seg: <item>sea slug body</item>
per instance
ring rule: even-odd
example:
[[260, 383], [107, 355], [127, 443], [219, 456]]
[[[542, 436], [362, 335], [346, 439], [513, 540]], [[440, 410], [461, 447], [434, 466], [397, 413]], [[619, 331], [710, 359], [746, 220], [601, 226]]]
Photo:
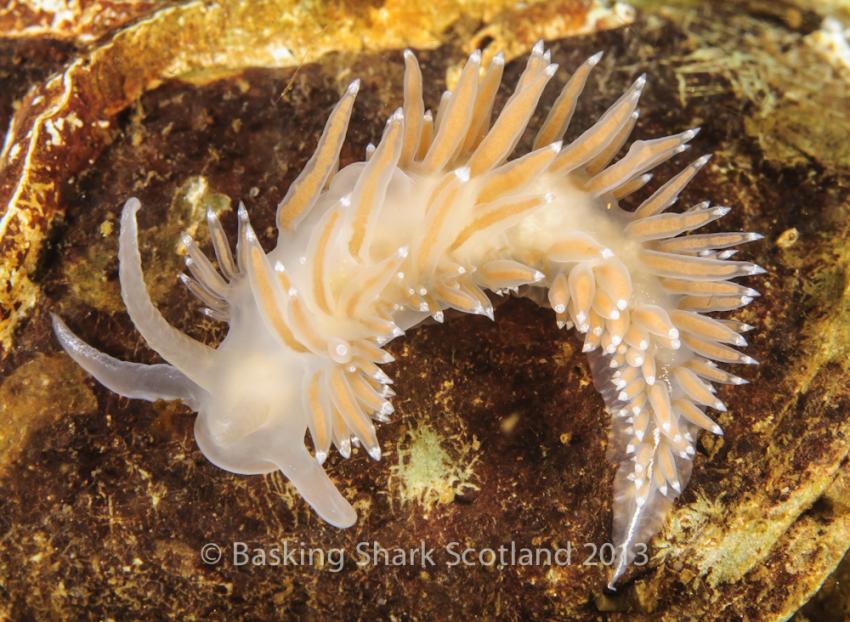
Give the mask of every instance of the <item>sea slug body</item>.
[[[499, 54], [483, 68], [479, 51], [468, 57], [454, 89], [445, 94], [435, 115], [423, 108], [421, 71], [413, 53], [405, 51], [404, 104], [390, 116], [378, 145], [367, 150], [367, 160], [336, 169], [359, 83], [351, 83], [330, 115], [314, 154], [277, 207], [278, 242], [269, 253], [260, 246], [243, 205], [238, 209], [238, 239], [233, 250], [214, 212], [206, 217], [215, 263], [185, 234], [188, 273], [179, 278], [203, 302], [205, 314], [230, 326], [226, 338], [214, 349], [171, 327], [151, 302], [143, 281], [136, 222], [139, 200], [129, 198], [122, 212], [119, 245], [121, 294], [136, 329], [167, 363], [147, 366], [117, 360], [81, 342], [56, 315], [53, 327], [63, 347], [80, 365], [110, 389], [129, 398], [181, 400], [197, 412], [194, 435], [202, 452], [215, 465], [235, 473], [258, 474], [280, 470], [323, 519], [340, 528], [354, 524], [357, 515], [321, 468], [332, 446], [345, 458], [358, 443], [376, 460], [382, 456], [374, 424], [393, 414], [391, 380], [379, 366], [394, 360], [382, 347], [428, 317], [442, 321], [445, 308], [494, 317], [487, 292], [521, 292], [552, 308], [559, 326], [582, 333], [595, 383], [613, 420], [608, 454], [616, 463], [613, 541], [619, 551], [611, 577], [612, 585], [632, 561], [636, 547], [657, 532], [671, 504], [689, 478], [698, 430], [723, 434], [706, 409], [726, 410], [713, 385], [746, 382], [716, 364], [755, 364], [732, 346], [745, 346], [746, 323], [706, 315], [746, 306], [758, 293], [732, 279], [764, 272], [752, 263], [730, 260], [734, 246], [761, 238], [755, 233], [690, 233], [724, 216], [730, 208], [701, 203], [677, 213], [667, 210], [710, 157], [698, 157], [630, 212], [617, 203], [649, 182], [651, 169], [684, 151], [697, 130], [635, 142], [617, 159], [635, 124], [644, 77], [638, 78], [598, 121], [568, 144], [561, 143], [581, 92], [601, 53], [586, 60], [565, 84], [537, 132], [530, 153], [510, 158], [557, 67], [540, 43], [534, 47], [514, 92], [494, 119], [492, 113], [505, 62]], [[312, 440], [313, 454], [303, 444], [306, 430]]]

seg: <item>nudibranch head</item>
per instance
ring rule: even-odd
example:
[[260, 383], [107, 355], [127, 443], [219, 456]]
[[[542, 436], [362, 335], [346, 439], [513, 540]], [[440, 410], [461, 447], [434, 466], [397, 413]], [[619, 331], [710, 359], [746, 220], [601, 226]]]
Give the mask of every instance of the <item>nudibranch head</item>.
[[[563, 141], [581, 91], [602, 54], [593, 55], [574, 71], [549, 110], [527, 154], [512, 157], [556, 68], [541, 44], [535, 46], [515, 89], [497, 115], [492, 114], [505, 63], [498, 54], [484, 68], [478, 51], [466, 60], [454, 89], [445, 93], [435, 114], [424, 110], [422, 76], [415, 56], [406, 50], [403, 105], [390, 115], [378, 144], [367, 149], [366, 160], [336, 170], [359, 84], [351, 82], [330, 114], [314, 154], [277, 206], [278, 243], [267, 253], [254, 233], [245, 206], [239, 205], [237, 243], [232, 247], [214, 211], [206, 215], [214, 260], [184, 234], [187, 273], [179, 279], [203, 303], [205, 315], [229, 325], [226, 338], [214, 349], [169, 326], [152, 303], [144, 285], [137, 239], [137, 199], [128, 200], [122, 213], [119, 252], [122, 296], [134, 325], [166, 364], [142, 365], [117, 361], [82, 342], [56, 317], [53, 322], [59, 340], [76, 361], [110, 389], [134, 399], [181, 399], [198, 412], [195, 431], [200, 450], [219, 467], [245, 475], [280, 470], [324, 519], [337, 526], [351, 526], [357, 516], [321, 468], [332, 447], [348, 458], [355, 443], [376, 460], [381, 456], [375, 425], [393, 415], [391, 381], [380, 366], [393, 360], [382, 346], [430, 316], [441, 322], [447, 308], [494, 318], [488, 292], [521, 292], [552, 308], [559, 326], [580, 332], [596, 385], [613, 420], [609, 454], [619, 465], [615, 486], [613, 539], [618, 551], [611, 584], [625, 571], [638, 546], [658, 531], [667, 509], [688, 480], [698, 430], [723, 433], [706, 409], [727, 410], [716, 394], [714, 383], [741, 384], [745, 381], [716, 365], [755, 363], [732, 346], [745, 346], [746, 324], [707, 315], [746, 306], [758, 293], [733, 279], [763, 273], [755, 264], [731, 259], [735, 246], [761, 237], [741, 232], [691, 233], [725, 216], [730, 208], [703, 202], [679, 212], [667, 211], [710, 157], [700, 156], [662, 184], [631, 212], [620, 207], [620, 200], [651, 182], [653, 168], [686, 150], [698, 129], [651, 140], [637, 140], [617, 159], [638, 119], [637, 105], [647, 80], [641, 75], [594, 124], [569, 143]], [[313, 455], [303, 442], [309, 431]]]

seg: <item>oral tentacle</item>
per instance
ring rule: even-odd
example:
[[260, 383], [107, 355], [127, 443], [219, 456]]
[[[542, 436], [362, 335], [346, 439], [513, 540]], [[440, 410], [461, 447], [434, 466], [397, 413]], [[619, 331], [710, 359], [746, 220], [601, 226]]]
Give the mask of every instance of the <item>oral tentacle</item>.
[[127, 201], [122, 211], [119, 244], [119, 275], [121, 286], [121, 295], [132, 321], [149, 346], [174, 367], [196, 384], [206, 389], [210, 387], [210, 370], [214, 364], [215, 350], [193, 339], [169, 324], [153, 304], [148, 294], [142, 273], [140, 252], [138, 248], [136, 214], [140, 206], [139, 201], [134, 198]]
[[52, 327], [60, 344], [73, 360], [102, 384], [112, 391], [130, 399], [140, 399], [148, 401], [167, 400], [181, 400], [191, 408], [198, 409], [204, 390], [171, 365], [163, 364], [149, 365], [122, 361], [97, 350], [85, 342], [72, 332], [58, 315], [51, 314]]

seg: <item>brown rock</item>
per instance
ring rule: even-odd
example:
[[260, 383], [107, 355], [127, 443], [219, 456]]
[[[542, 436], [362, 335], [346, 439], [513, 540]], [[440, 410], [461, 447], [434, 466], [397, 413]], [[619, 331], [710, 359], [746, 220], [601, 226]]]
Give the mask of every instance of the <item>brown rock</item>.
[[[0, 191], [8, 220], [0, 245], [0, 271], [3, 276], [0, 490], [0, 613], [9, 619], [132, 618], [270, 619], [279, 617], [432, 619], [485, 617], [593, 620], [772, 620], [790, 617], [814, 594], [850, 546], [847, 458], [850, 442], [848, 261], [848, 75], [820, 27], [819, 9], [799, 5], [779, 15], [752, 1], [742, 11], [649, 6], [629, 27], [564, 39], [573, 32], [626, 21], [582, 2], [489, 9], [447, 1], [434, 3], [328, 4], [298, 13], [287, 3], [261, 3], [254, 13], [227, 2], [203, 11], [200, 1], [164, 8], [119, 33], [108, 24], [100, 42], [38, 45], [25, 37], [4, 43], [10, 55], [37, 48], [22, 64], [9, 63], [13, 95], [3, 94], [6, 109], [32, 85], [15, 112], [0, 173]], [[328, 469], [361, 514], [356, 527], [340, 532], [320, 522], [279, 476], [241, 478], [212, 467], [195, 447], [187, 408], [120, 399], [84, 376], [59, 350], [49, 329], [48, 311], [59, 310], [79, 336], [115, 356], [142, 362], [156, 361], [124, 314], [117, 293], [115, 218], [126, 196], [140, 196], [143, 259], [155, 300], [171, 323], [212, 344], [223, 329], [204, 320], [178, 281], [177, 234], [199, 223], [200, 196], [212, 200], [232, 232], [231, 200], [245, 199], [263, 243], [271, 243], [274, 206], [306, 160], [341, 86], [357, 75], [364, 81], [342, 163], [358, 160], [400, 100], [401, 46], [418, 46], [432, 107], [470, 45], [487, 43], [520, 54], [540, 35], [553, 40], [553, 57], [564, 74], [597, 49], [607, 52], [573, 125], [583, 128], [643, 70], [651, 77], [636, 134], [646, 137], [702, 125], [695, 149], [717, 154], [681, 202], [707, 199], [736, 207], [723, 226], [764, 232], [767, 239], [745, 251], [770, 272], [756, 284], [764, 295], [737, 317], [757, 326], [749, 352], [762, 364], [747, 375], [752, 384], [719, 393], [730, 409], [720, 418], [726, 436], [702, 440], [691, 483], [653, 547], [650, 564], [632, 569], [618, 594], [603, 593], [608, 569], [595, 561], [609, 536], [612, 469], [605, 461], [608, 421], [572, 335], [557, 330], [550, 314], [519, 298], [498, 306], [495, 325], [480, 317], [452, 317], [443, 325], [425, 325], [391, 346], [398, 415], [380, 430], [385, 458], [376, 465], [359, 450], [346, 462], [332, 456]], [[571, 552], [569, 565], [497, 564], [486, 551], [515, 545]], [[234, 565], [236, 540], [254, 548], [288, 547], [304, 565]], [[846, 592], [834, 578], [800, 617], [838, 620], [847, 607]], [[436, 565], [357, 565], [359, 541], [383, 561], [433, 547]], [[451, 567], [447, 545], [472, 548], [475, 565]], [[203, 544], [222, 545], [224, 560], [204, 565]], [[506, 67], [506, 84], [517, 78], [522, 59]], [[54, 79], [45, 76], [67, 58], [72, 64]], [[224, 50], [215, 67], [207, 66], [214, 50]]]

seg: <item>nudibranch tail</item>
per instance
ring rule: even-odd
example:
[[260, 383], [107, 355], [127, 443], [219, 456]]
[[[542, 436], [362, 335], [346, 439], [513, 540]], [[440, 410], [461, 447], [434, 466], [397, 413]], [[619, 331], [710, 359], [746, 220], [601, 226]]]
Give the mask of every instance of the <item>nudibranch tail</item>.
[[[541, 43], [535, 46], [513, 93], [494, 116], [505, 60], [498, 54], [484, 68], [479, 51], [469, 56], [453, 89], [444, 93], [435, 116], [424, 108], [422, 74], [414, 54], [404, 51], [404, 102], [389, 118], [378, 145], [367, 148], [366, 159], [339, 169], [339, 156], [360, 82], [351, 83], [329, 117], [312, 158], [277, 207], [278, 245], [266, 253], [240, 204], [235, 255], [214, 212], [206, 214], [215, 263], [186, 235], [187, 269], [181, 280], [203, 305], [206, 315], [229, 324], [228, 334], [215, 351], [176, 331], [160, 316], [145, 293], [136, 241], [136, 199], [129, 200], [122, 216], [120, 255], [122, 291], [130, 316], [152, 348], [172, 365], [133, 367], [96, 352], [75, 339], [58, 319], [55, 331], [70, 354], [104, 384], [125, 395], [149, 399], [157, 395], [182, 399], [198, 411], [195, 436], [203, 453], [218, 466], [239, 473], [264, 473], [279, 468], [323, 518], [338, 526], [351, 525], [357, 516], [321, 468], [333, 446], [345, 459], [360, 446], [376, 461], [382, 456], [374, 422], [385, 422], [393, 412], [391, 380], [380, 366], [393, 360], [382, 346], [430, 316], [442, 322], [447, 308], [494, 318], [488, 291], [521, 293], [553, 309], [558, 327], [575, 328], [582, 337], [595, 383], [613, 420], [608, 455], [616, 463], [613, 540], [618, 550], [609, 585], [613, 585], [659, 527], [690, 476], [698, 431], [723, 433], [707, 410], [727, 411], [713, 385], [747, 382], [716, 365], [756, 363], [738, 350], [751, 327], [736, 320], [708, 318], [707, 313], [735, 310], [751, 302], [758, 292], [732, 280], [765, 272], [751, 262], [731, 260], [737, 245], [761, 238], [756, 234], [736, 232], [694, 233], [726, 215], [730, 208], [702, 202], [680, 212], [667, 211], [710, 158], [702, 155], [663, 183], [631, 212], [619, 204], [652, 181], [654, 168], [686, 150], [698, 128], [659, 138], [632, 142], [619, 158], [639, 118], [637, 107], [647, 79], [640, 75], [598, 120], [571, 142], [563, 142], [578, 100], [601, 53], [584, 62], [562, 88], [527, 153], [512, 157], [557, 67]], [[305, 449], [305, 434], [312, 440], [314, 456]], [[137, 386], [126, 374], [139, 373]]]

